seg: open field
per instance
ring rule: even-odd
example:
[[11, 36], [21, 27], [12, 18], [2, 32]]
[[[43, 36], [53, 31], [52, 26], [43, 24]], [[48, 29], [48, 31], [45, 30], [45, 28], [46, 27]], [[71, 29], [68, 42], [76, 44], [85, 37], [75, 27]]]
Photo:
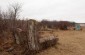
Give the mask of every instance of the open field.
[[[58, 37], [59, 39], [58, 44], [57, 44], [54, 46], [47, 49], [40, 51], [42, 52], [37, 53], [37, 55], [85, 55], [85, 29], [80, 31], [72, 30], [67, 30], [63, 31], [59, 30], [55, 30], [51, 31], [52, 30], [48, 31], [50, 30], [46, 31], [44, 31], [42, 32], [41, 30], [41, 37], [48, 37], [54, 34], [54, 36]], [[10, 39], [12, 37], [10, 33], [9, 37], [2, 37], [4, 38], [0, 40], [0, 55], [14, 55], [12, 54], [17, 52], [16, 51], [12, 53], [7, 52], [5, 48], [9, 48], [12, 44], [13, 46], [12, 41], [14, 40]], [[10, 32], [5, 32], [7, 33], [3, 33], [6, 35]], [[22, 50], [20, 48], [16, 47], [18, 50]], [[18, 55], [20, 55], [19, 53]]]
[[[73, 31], [75, 30], [71, 31], [73, 30], [70, 30], [66, 31], [54, 31], [54, 35], [58, 36], [59, 40], [59, 44], [58, 44], [55, 46], [47, 49], [37, 54], [38, 55], [85, 55], [85, 30], [79, 31]], [[46, 31], [45, 36], [46, 34], [47, 33], [48, 34]]]

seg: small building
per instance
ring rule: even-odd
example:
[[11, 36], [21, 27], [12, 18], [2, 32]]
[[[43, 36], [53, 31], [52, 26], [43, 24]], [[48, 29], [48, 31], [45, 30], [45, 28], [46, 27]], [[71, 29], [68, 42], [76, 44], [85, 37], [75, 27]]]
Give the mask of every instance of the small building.
[[81, 30], [81, 28], [80, 24], [75, 24], [75, 30]]

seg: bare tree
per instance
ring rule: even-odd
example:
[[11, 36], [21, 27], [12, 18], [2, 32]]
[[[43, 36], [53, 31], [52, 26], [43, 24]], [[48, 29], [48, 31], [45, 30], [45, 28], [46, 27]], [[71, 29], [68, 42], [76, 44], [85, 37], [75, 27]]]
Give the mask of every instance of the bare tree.
[[19, 14], [21, 11], [21, 5], [17, 3], [14, 4], [13, 3], [9, 9], [9, 18], [12, 20], [13, 24], [12, 22], [12, 27], [15, 27], [16, 23], [15, 25], [16, 20], [19, 16]]
[[18, 18], [19, 16], [19, 14], [21, 10], [21, 5], [17, 3], [16, 3], [12, 5], [11, 6], [11, 10], [12, 8], [11, 12], [13, 13], [14, 19]]
[[16, 44], [18, 42], [16, 41], [20, 41], [16, 39], [19, 38], [15, 35], [16, 33], [16, 25], [17, 19], [19, 16], [20, 11], [21, 13], [21, 5], [17, 3], [14, 4], [10, 5], [8, 13], [9, 13], [9, 17], [10, 21], [11, 21], [10, 26], [12, 29], [11, 29], [13, 33], [13, 36], [15, 40], [14, 40]]

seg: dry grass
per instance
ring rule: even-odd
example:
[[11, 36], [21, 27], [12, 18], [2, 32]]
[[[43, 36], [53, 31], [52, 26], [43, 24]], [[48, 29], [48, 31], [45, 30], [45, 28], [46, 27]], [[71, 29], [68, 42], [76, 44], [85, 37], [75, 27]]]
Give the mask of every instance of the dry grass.
[[[44, 31], [40, 33], [42, 37], [47, 37], [51, 35], [54, 34], [55, 36], [58, 36], [59, 39], [59, 44], [56, 44], [56, 46], [53, 47], [51, 47], [47, 49], [42, 51], [43, 52], [37, 53], [37, 55], [85, 55], [85, 29], [83, 29], [82, 31], [74, 31], [74, 30], [68, 30], [68, 31], [53, 30], [53, 31]], [[0, 55], [14, 55], [11, 53], [6, 52], [5, 49], [2, 48], [2, 45], [3, 47], [7, 47], [7, 48], [11, 46], [9, 46], [10, 44], [9, 43], [11, 43], [13, 41], [12, 39], [9, 39], [9, 37], [11, 38], [11, 35], [9, 35], [9, 37], [5, 37], [8, 36], [7, 34], [8, 34], [8, 32], [6, 32], [4, 33], [5, 36], [4, 35], [1, 41], [1, 38], [0, 38]], [[2, 41], [3, 40], [3, 42]], [[3, 43], [3, 42], [5, 42]], [[4, 46], [4, 45], [6, 45]], [[19, 48], [17, 47], [17, 48]], [[5, 38], [5, 39], [4, 39]], [[11, 40], [12, 40], [12, 41]], [[8, 44], [7, 43], [8, 43]], [[7, 46], [8, 46], [8, 47]], [[19, 54], [18, 55], [19, 55]]]
[[[69, 30], [67, 31], [55, 31], [54, 34], [56, 37], [58, 35], [59, 40], [59, 44], [54, 47], [48, 48], [48, 49], [41, 52], [36, 55], [85, 55], [85, 30], [79, 31], [73, 31], [75, 30], [71, 31], [73, 30]], [[48, 35], [48, 32], [46, 32], [45, 31], [45, 36], [46, 34], [47, 33]]]

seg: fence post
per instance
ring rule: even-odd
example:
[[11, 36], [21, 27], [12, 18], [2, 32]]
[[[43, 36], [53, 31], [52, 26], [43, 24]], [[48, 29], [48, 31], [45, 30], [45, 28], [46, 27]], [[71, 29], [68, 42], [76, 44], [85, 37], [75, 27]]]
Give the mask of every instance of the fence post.
[[36, 35], [36, 29], [34, 21], [30, 20], [29, 23], [28, 27], [29, 31], [28, 29], [29, 36], [28, 34], [29, 46], [30, 50], [39, 50], [39, 45], [38, 40], [39, 40], [37, 36]]

